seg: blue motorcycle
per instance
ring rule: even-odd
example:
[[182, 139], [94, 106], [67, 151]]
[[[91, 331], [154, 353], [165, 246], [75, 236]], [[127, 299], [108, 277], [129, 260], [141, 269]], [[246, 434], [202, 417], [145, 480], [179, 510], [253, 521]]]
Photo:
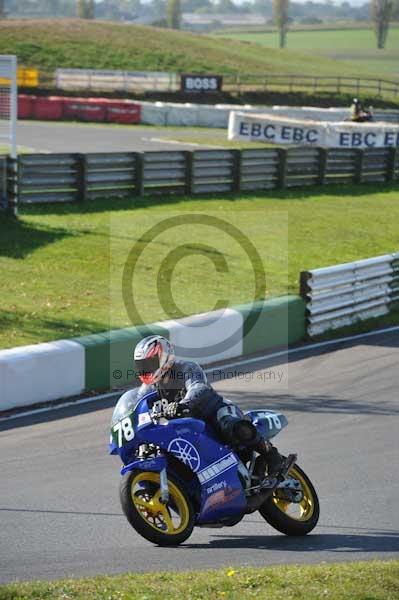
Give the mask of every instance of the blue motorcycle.
[[[110, 454], [118, 454], [124, 465], [121, 471], [120, 498], [123, 511], [132, 527], [146, 539], [161, 546], [181, 545], [191, 534], [194, 526], [205, 527], [235, 526], [244, 516], [257, 510], [272, 527], [287, 535], [305, 535], [314, 529], [319, 519], [319, 504], [316, 492], [308, 477], [296, 463], [296, 455], [291, 455], [286, 459], [284, 467], [278, 476], [259, 478], [254, 475], [257, 453], [244, 448], [235, 450], [224, 444], [204, 421], [188, 417], [167, 420], [163, 415], [162, 404], [155, 391], [139, 398], [137, 388], [122, 395], [115, 408], [111, 423]], [[271, 439], [289, 423], [284, 415], [266, 410], [248, 412], [247, 415], [265, 439]]]

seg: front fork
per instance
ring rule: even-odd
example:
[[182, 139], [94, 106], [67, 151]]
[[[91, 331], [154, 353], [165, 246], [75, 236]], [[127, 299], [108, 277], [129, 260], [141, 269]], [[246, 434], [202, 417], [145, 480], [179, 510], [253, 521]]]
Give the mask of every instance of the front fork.
[[169, 491], [166, 466], [160, 472], [160, 485], [161, 493], [160, 500], [162, 504], [167, 504], [169, 500]]

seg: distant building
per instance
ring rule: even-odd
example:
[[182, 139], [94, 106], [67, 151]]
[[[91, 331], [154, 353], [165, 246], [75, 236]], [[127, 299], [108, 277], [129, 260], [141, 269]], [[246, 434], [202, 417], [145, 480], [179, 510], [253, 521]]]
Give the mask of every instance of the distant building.
[[268, 20], [262, 15], [249, 13], [245, 14], [223, 13], [205, 13], [201, 14], [195, 13], [183, 13], [182, 18], [182, 22], [183, 28], [195, 31], [205, 31], [214, 28], [220, 27], [251, 26], [263, 26]]

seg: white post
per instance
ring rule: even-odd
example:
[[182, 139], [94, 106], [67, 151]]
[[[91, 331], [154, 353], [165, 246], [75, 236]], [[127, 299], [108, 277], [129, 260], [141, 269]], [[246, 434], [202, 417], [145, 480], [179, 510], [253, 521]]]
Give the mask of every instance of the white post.
[[1, 127], [0, 134], [1, 143], [7, 142], [7, 153], [16, 159], [17, 150], [16, 135], [17, 113], [18, 107], [17, 84], [17, 60], [16, 56], [10, 55], [0, 55], [0, 95], [1, 99], [0, 108], [0, 123]]
[[11, 157], [15, 159], [17, 158], [17, 129], [18, 107], [18, 97], [17, 74], [17, 56], [11, 56], [11, 64], [12, 68], [11, 85], [10, 112], [10, 124], [11, 146]]

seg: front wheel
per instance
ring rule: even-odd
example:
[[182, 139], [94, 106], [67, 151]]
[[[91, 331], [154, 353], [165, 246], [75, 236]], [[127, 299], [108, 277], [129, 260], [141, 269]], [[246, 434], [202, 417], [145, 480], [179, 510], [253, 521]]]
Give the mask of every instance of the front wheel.
[[177, 480], [168, 474], [169, 498], [167, 504], [161, 503], [160, 473], [133, 470], [122, 477], [120, 485], [120, 498], [123, 511], [129, 522], [135, 530], [147, 540], [161, 546], [171, 546], [181, 544], [191, 535], [194, 526], [195, 514], [191, 501]]
[[312, 531], [318, 522], [320, 509], [317, 494], [310, 480], [304, 472], [298, 465], [294, 465], [290, 470], [287, 477], [292, 478], [300, 483], [302, 492], [302, 499], [298, 502], [294, 502], [284, 490], [277, 489], [272, 496], [268, 498], [259, 510], [264, 519], [275, 529], [289, 536], [300, 536], [305, 535]]

